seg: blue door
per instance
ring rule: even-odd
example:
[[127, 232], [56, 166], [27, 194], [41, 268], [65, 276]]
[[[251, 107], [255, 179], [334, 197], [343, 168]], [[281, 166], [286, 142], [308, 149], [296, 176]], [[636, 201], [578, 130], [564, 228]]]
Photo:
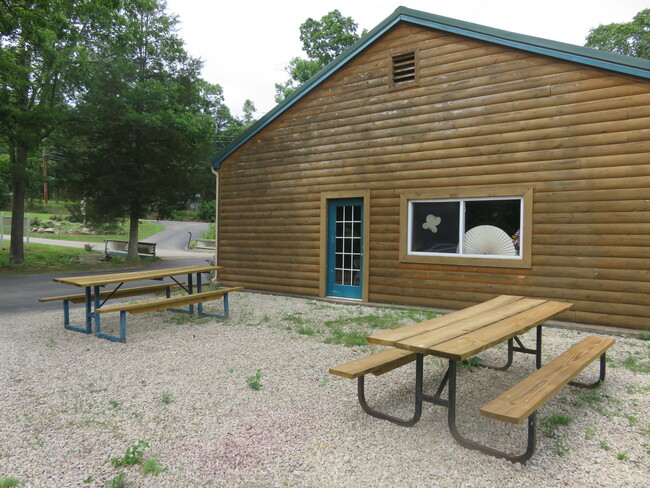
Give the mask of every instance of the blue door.
[[333, 199], [328, 201], [328, 238], [327, 261], [327, 295], [332, 296], [358, 299], [362, 299], [363, 239], [363, 198], [353, 199]]

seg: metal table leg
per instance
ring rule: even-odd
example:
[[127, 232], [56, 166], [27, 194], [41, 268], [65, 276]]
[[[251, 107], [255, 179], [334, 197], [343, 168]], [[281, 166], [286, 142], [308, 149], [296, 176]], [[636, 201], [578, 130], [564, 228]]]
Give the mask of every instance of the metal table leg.
[[416, 360], [415, 400], [414, 414], [411, 419], [402, 419], [379, 411], [371, 408], [366, 401], [364, 384], [365, 380], [365, 375], [358, 378], [358, 396], [359, 402], [363, 410], [368, 414], [374, 417], [389, 421], [398, 425], [405, 426], [412, 426], [420, 419], [422, 410], [422, 395], [423, 373], [423, 359], [422, 355], [418, 354]]
[[456, 391], [457, 361], [449, 360], [449, 394], [448, 423], [449, 429], [452, 435], [457, 442], [464, 447], [469, 449], [478, 450], [486, 454], [507, 459], [512, 462], [519, 462], [523, 464], [534, 454], [536, 442], [536, 415], [535, 411], [527, 420], [528, 428], [528, 438], [526, 451], [520, 455], [514, 455], [486, 446], [463, 437], [458, 430], [456, 423]]

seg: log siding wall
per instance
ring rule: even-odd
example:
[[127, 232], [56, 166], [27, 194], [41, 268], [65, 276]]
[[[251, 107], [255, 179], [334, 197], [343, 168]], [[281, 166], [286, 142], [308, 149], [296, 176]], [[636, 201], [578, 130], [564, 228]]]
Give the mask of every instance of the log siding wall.
[[[370, 192], [367, 260], [369, 268], [368, 299], [374, 301], [459, 309], [502, 293], [574, 301], [575, 307], [561, 316], [564, 320], [621, 327], [650, 329], [650, 81], [639, 79], [407, 24], [401, 22], [305, 96], [226, 159], [221, 167], [219, 264], [226, 268], [219, 276], [227, 283], [265, 290], [318, 296], [322, 270], [320, 262], [322, 192]], [[517, 184], [533, 187], [532, 266], [522, 269], [406, 263], [399, 261], [400, 196], [403, 192]], [[403, 90], [391, 88], [391, 55], [418, 49], [419, 80]]]

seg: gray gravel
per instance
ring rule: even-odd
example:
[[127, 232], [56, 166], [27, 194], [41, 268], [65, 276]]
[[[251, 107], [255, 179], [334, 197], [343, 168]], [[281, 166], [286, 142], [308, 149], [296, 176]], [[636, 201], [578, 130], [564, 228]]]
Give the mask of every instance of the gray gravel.
[[[445, 409], [425, 404], [421, 422], [407, 429], [365, 415], [356, 401], [356, 382], [328, 375], [328, 367], [368, 354], [373, 346], [350, 347], [324, 343], [328, 329], [325, 320], [386, 312], [382, 309], [252, 293], [231, 294], [231, 319], [225, 322], [213, 319], [193, 320], [184, 315], [164, 312], [129, 317], [127, 344], [117, 344], [63, 329], [61, 312], [7, 314], [0, 318], [0, 483], [4, 476], [19, 479], [22, 487], [106, 487], [122, 472], [133, 487], [512, 487], [650, 487], [650, 373], [630, 371], [649, 367], [650, 341], [619, 337], [610, 354], [607, 383], [594, 393], [567, 387], [538, 412], [542, 420], [562, 413], [571, 423], [557, 428], [553, 439], [540, 428], [536, 455], [523, 467], [457, 446], [447, 429]], [[478, 408], [534, 370], [532, 356], [518, 357], [509, 372], [462, 368], [459, 374], [459, 426], [466, 436], [506, 449], [524, 450], [524, 426], [508, 426], [478, 416]], [[407, 415], [412, 402], [413, 366], [409, 365], [378, 378], [368, 378], [367, 396], [376, 407]], [[115, 467], [109, 462], [140, 441], [148, 442], [143, 454], [165, 470], [159, 474], [144, 474], [141, 465]], [[544, 358], [553, 357], [584, 336], [584, 332], [546, 328]], [[444, 372], [444, 362], [427, 357], [425, 382], [433, 387]], [[499, 347], [480, 356], [487, 363], [504, 362], [505, 349]], [[262, 389], [254, 390], [248, 384], [260, 369]], [[117, 317], [104, 321], [107, 328], [117, 328]], [[77, 308], [72, 318], [81, 323], [81, 312]], [[584, 372], [590, 377], [596, 374], [596, 365]]]

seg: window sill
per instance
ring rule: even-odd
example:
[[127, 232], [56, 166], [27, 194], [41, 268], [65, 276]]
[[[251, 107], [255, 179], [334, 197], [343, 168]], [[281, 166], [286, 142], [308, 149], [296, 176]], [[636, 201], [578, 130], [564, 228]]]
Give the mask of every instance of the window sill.
[[455, 266], [478, 267], [492, 267], [503, 268], [526, 269], [531, 269], [531, 264], [530, 259], [526, 259], [525, 257], [512, 259], [487, 258], [477, 257], [451, 256], [432, 256], [407, 254], [400, 257], [400, 262], [406, 263], [427, 264], [448, 265]]

